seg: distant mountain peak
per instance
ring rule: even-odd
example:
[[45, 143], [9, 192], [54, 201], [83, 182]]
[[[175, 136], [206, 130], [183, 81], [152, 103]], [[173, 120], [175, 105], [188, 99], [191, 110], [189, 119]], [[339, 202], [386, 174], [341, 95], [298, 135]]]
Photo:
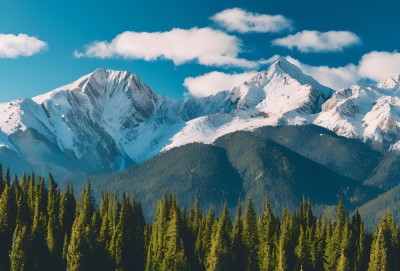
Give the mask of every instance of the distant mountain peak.
[[273, 63], [271, 65], [268, 69], [254, 76], [251, 81], [254, 82], [264, 77], [270, 80], [275, 77], [279, 76], [280, 77], [289, 77], [292, 79], [296, 80], [299, 84], [304, 85], [309, 85], [315, 89], [317, 89], [327, 98], [331, 96], [335, 91], [321, 84], [316, 80], [312, 77], [306, 74], [297, 66], [291, 62], [285, 57], [281, 57]]
[[299, 75], [303, 75], [303, 73], [300, 68], [295, 65], [288, 60], [284, 57], [281, 57], [273, 63], [270, 67], [270, 70], [273, 70], [277, 72], [283, 72], [288, 74]]
[[380, 88], [387, 89], [393, 89], [398, 90], [400, 87], [400, 73], [398, 73], [398, 74], [389, 78], [378, 84], [379, 89]]
[[129, 78], [133, 78], [138, 81], [140, 81], [140, 80], [137, 75], [133, 74], [128, 71], [120, 70], [116, 70], [101, 68], [97, 68], [97, 69], [92, 72], [93, 73], [87, 74], [88, 78], [91, 78], [99, 80], [106, 80], [104, 81], [111, 80], [125, 80]]
[[[0, 104], [0, 145], [27, 156], [33, 164], [49, 157], [57, 157], [70, 162], [72, 166], [84, 171], [109, 170], [121, 169], [134, 162], [140, 162], [164, 150], [192, 142], [200, 142], [211, 143], [220, 136], [239, 130], [252, 130], [261, 126], [294, 125], [312, 123], [325, 127], [342, 135], [385, 144], [384, 148], [400, 149], [400, 118], [399, 120], [400, 104], [396, 90], [400, 85], [400, 75], [393, 77], [379, 85], [383, 88], [357, 86], [336, 92], [307, 75], [289, 58], [282, 57], [270, 65], [267, 70], [259, 72], [251, 79], [229, 91], [222, 92], [217, 95], [204, 98], [193, 98], [185, 100], [169, 98], [155, 93], [134, 74], [127, 71], [99, 68], [69, 84], [58, 88], [48, 93], [23, 101]], [[63, 161], [58, 166], [63, 167]]]
[[54, 96], [64, 92], [73, 92], [75, 93], [80, 92], [97, 96], [101, 96], [107, 93], [111, 96], [116, 94], [116, 92], [121, 91], [131, 94], [139, 91], [144, 93], [148, 96], [153, 96], [155, 95], [148, 86], [143, 83], [138, 76], [127, 71], [119, 70], [114, 70], [102, 68], [98, 68], [90, 73], [81, 77], [72, 83], [65, 85], [45, 94], [34, 97], [33, 100], [39, 104], [40, 104], [47, 100], [52, 99]]

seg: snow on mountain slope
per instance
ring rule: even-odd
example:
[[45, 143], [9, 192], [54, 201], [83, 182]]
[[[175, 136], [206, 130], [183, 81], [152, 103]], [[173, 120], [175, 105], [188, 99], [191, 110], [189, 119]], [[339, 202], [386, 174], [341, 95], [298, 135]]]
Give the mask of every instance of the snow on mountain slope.
[[192, 142], [199, 142], [211, 143], [220, 136], [239, 130], [252, 130], [256, 128], [268, 125], [285, 125], [302, 124], [310, 122], [309, 118], [310, 114], [319, 112], [322, 104], [333, 94], [333, 90], [321, 85], [311, 77], [306, 75], [297, 67], [289, 62], [283, 57], [271, 65], [268, 70], [258, 73], [248, 81], [230, 91], [219, 92], [219, 96], [225, 97], [225, 103], [234, 105], [236, 111], [229, 113], [207, 114], [207, 115], [188, 121], [183, 129], [171, 138], [171, 143], [162, 150], [165, 150]]
[[262, 113], [270, 117], [278, 119], [287, 113], [295, 111], [302, 114], [309, 114], [317, 112], [324, 101], [333, 94], [333, 90], [321, 85], [311, 77], [306, 75], [297, 67], [283, 57], [271, 65], [268, 70], [261, 72], [254, 76], [251, 80], [232, 90], [232, 99], [238, 98], [237, 114], [244, 117], [248, 113]]
[[338, 134], [346, 137], [360, 139], [365, 142], [375, 145], [382, 145], [384, 149], [400, 150], [400, 94], [398, 91], [400, 85], [399, 80], [400, 76], [389, 78], [389, 79], [375, 86], [371, 86], [355, 85], [350, 88], [337, 91], [322, 107], [322, 112], [314, 119], [314, 124], [324, 127], [333, 131]]
[[400, 89], [400, 73], [393, 77], [391, 77], [382, 82], [377, 85], [377, 87], [384, 89], [387, 89], [397, 91]]
[[123, 168], [132, 161], [139, 162], [159, 151], [156, 141], [169, 134], [165, 126], [174, 125], [180, 120], [173, 114], [179, 107], [179, 102], [153, 93], [148, 87], [141, 82], [137, 76], [127, 72], [98, 69], [91, 74], [80, 79], [72, 84], [57, 89], [47, 94], [32, 98], [36, 102], [42, 105], [47, 115], [60, 149], [72, 151], [77, 159], [94, 160], [96, 166], [114, 169]]
[[128, 72], [98, 69], [72, 83], [31, 99], [24, 99], [0, 104], [0, 158], [13, 152], [29, 164], [42, 171], [98, 173], [105, 171], [122, 169], [133, 163], [139, 163], [163, 151], [192, 142], [212, 143], [219, 137], [238, 130], [249, 130], [268, 125], [295, 125], [313, 123], [327, 128], [343, 136], [360, 139], [371, 144], [383, 145], [385, 149], [400, 150], [400, 97], [398, 93], [400, 86], [400, 75], [391, 78], [375, 86], [366, 86], [356, 85], [336, 92], [322, 85], [282, 57], [271, 65], [269, 69], [256, 74], [253, 78], [231, 90], [223, 91], [213, 96], [198, 98], [191, 97], [184, 100], [173, 99], [153, 93], [137, 76]]

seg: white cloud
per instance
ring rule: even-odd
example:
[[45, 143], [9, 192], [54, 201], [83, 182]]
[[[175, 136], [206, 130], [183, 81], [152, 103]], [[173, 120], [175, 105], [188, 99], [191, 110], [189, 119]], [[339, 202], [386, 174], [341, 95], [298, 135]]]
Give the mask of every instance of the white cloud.
[[281, 15], [271, 15], [254, 13], [248, 12], [242, 9], [238, 8], [233, 8], [231, 9], [226, 9], [218, 13], [211, 17], [211, 20], [220, 25], [229, 31], [236, 31], [241, 33], [252, 32], [279, 32], [288, 29], [292, 29], [292, 24], [291, 20]]
[[25, 34], [20, 34], [16, 35], [12, 34], [0, 34], [0, 58], [17, 58], [20, 56], [31, 56], [40, 52], [47, 48], [47, 43], [38, 39], [39, 38], [29, 36]]
[[357, 82], [360, 78], [357, 65], [351, 64], [341, 67], [317, 66], [313, 66], [302, 63], [298, 60], [291, 57], [286, 57], [287, 60], [292, 63], [299, 67], [304, 73], [311, 76], [319, 82], [324, 85], [329, 87], [333, 89], [338, 89], [347, 88], [351, 86]]
[[290, 49], [296, 48], [300, 51], [305, 53], [312, 52], [333, 52], [342, 51], [344, 48], [360, 44], [361, 42], [360, 38], [355, 34], [351, 32], [347, 31], [331, 31], [325, 32], [311, 31], [305, 30], [295, 34], [286, 36], [286, 37], [273, 40], [272, 43], [274, 45], [286, 47]]
[[[376, 82], [380, 82], [400, 73], [400, 55], [397, 51], [393, 52], [381, 52], [373, 51], [362, 56], [359, 62], [355, 64], [351, 63], [343, 66], [336, 67], [324, 66], [315, 66], [309, 65], [289, 56], [286, 57], [287, 60], [297, 66], [306, 74], [311, 76], [324, 85], [336, 90], [350, 87], [360, 81], [365, 80], [372, 80]], [[255, 71], [236, 74], [228, 74], [220, 72], [212, 72], [196, 77], [189, 77], [184, 80], [184, 85], [193, 96], [207, 96], [215, 94], [219, 91], [224, 90], [231, 89], [249, 79], [255, 75]], [[260, 61], [261, 64], [270, 64], [278, 59], [281, 56], [275, 55], [267, 60]]]
[[396, 52], [382, 52], [374, 51], [364, 55], [361, 59], [359, 65], [359, 70], [360, 76], [371, 79], [378, 82], [385, 80], [392, 76], [400, 73], [400, 53]]
[[106, 58], [120, 57], [128, 59], [142, 59], [149, 61], [160, 59], [165, 59], [172, 60], [176, 66], [187, 62], [196, 61], [202, 65], [211, 66], [233, 66], [250, 68], [259, 66], [257, 62], [247, 60], [242, 58], [238, 58], [238, 54], [242, 51], [242, 41], [235, 36], [229, 35], [223, 32], [209, 28], [194, 28], [186, 30], [177, 28], [166, 32], [124, 32], [116, 36], [111, 42], [103, 41], [96, 41], [90, 44], [86, 45], [83, 52], [75, 51], [74, 56], [79, 57]]
[[271, 64], [277, 60], [282, 56], [276, 54], [271, 57], [267, 59], [263, 59], [258, 61], [259, 64], [264, 65]]
[[291, 57], [286, 57], [290, 62], [301, 68], [304, 73], [313, 77], [322, 84], [323, 84], [334, 89], [346, 88], [351, 86], [362, 80], [371, 80], [377, 82], [381, 82], [395, 75], [400, 74], [400, 53], [396, 52], [374, 51], [363, 55], [359, 62], [355, 64], [350, 63], [344, 66], [339, 67], [319, 66], [313, 66], [305, 64]]
[[223, 90], [229, 90], [241, 84], [255, 75], [257, 71], [251, 71], [243, 73], [231, 74], [220, 72], [215, 71], [196, 77], [191, 77], [185, 78], [184, 82], [184, 86], [188, 89], [189, 93], [196, 97], [201, 97], [213, 95]]

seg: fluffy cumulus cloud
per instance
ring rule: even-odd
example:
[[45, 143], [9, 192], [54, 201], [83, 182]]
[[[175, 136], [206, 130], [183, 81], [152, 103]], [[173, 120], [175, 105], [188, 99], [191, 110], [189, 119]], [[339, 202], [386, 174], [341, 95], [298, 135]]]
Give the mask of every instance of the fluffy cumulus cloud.
[[379, 83], [387, 79], [400, 73], [400, 53], [396, 52], [382, 52], [374, 51], [363, 55], [357, 64], [350, 63], [344, 66], [339, 67], [319, 66], [313, 66], [305, 64], [291, 57], [286, 57], [290, 62], [301, 68], [304, 73], [313, 77], [322, 84], [335, 89], [347, 88], [356, 83], [363, 80], [371, 80]]
[[305, 53], [314, 52], [335, 52], [342, 51], [344, 48], [360, 44], [361, 42], [360, 38], [355, 34], [351, 32], [347, 31], [330, 31], [326, 32], [312, 31], [305, 30], [295, 34], [273, 40], [272, 43], [274, 45], [286, 47], [290, 49], [296, 48], [300, 51]]
[[196, 97], [201, 97], [213, 95], [223, 90], [229, 90], [241, 84], [255, 75], [256, 73], [255, 71], [243, 72], [245, 73], [230, 74], [219, 72], [214, 71], [197, 77], [189, 77], [184, 80], [184, 85], [188, 90], [190, 94]]
[[[324, 65], [320, 66], [315, 66], [309, 65], [289, 56], [285, 57], [288, 61], [297, 66], [306, 74], [311, 76], [324, 85], [336, 90], [350, 87], [360, 81], [367, 80], [371, 80], [377, 82], [381, 82], [400, 73], [400, 53], [396, 52], [381, 52], [373, 51], [362, 56], [359, 62], [355, 64], [351, 63], [343, 66], [336, 67], [332, 67]], [[241, 84], [255, 75], [255, 71], [233, 74], [218, 72], [212, 72], [196, 77], [189, 77], [184, 80], [184, 85], [192, 95], [197, 97], [213, 95], [222, 90], [232, 89], [234, 87]], [[267, 60], [259, 61], [263, 64], [270, 64], [278, 59], [281, 56], [275, 55]]]
[[400, 73], [400, 53], [396, 52], [382, 52], [374, 51], [364, 55], [360, 61], [359, 66], [359, 70], [360, 76], [379, 82], [389, 78], [390, 77]]
[[47, 43], [35, 37], [32, 37], [25, 34], [20, 34], [16, 35], [12, 34], [0, 34], [0, 58], [17, 58], [21, 56], [31, 56], [40, 52], [47, 48]]
[[208, 66], [233, 66], [249, 68], [256, 67], [259, 63], [237, 57], [242, 50], [242, 41], [236, 37], [220, 31], [209, 28], [204, 28], [180, 29], [176, 28], [166, 32], [124, 32], [115, 37], [112, 41], [96, 41], [90, 44], [86, 45], [82, 52], [75, 51], [75, 57], [109, 58], [120, 57], [127, 59], [142, 59], [149, 61], [160, 59], [165, 59], [172, 60], [176, 66], [187, 62], [196, 61], [200, 64]]
[[271, 15], [254, 13], [248, 12], [242, 9], [238, 8], [234, 8], [230, 9], [226, 9], [214, 15], [211, 19], [212, 20], [229, 31], [234, 31], [242, 33], [251, 32], [278, 32], [289, 29], [292, 29], [292, 24], [291, 20], [281, 15]]
[[292, 63], [299, 67], [304, 73], [311, 76], [316, 79], [320, 83], [333, 89], [340, 89], [349, 87], [357, 82], [360, 78], [357, 66], [353, 64], [349, 64], [345, 66], [341, 67], [318, 66], [314, 66], [308, 65], [303, 63], [298, 60], [291, 57], [286, 57], [287, 60]]

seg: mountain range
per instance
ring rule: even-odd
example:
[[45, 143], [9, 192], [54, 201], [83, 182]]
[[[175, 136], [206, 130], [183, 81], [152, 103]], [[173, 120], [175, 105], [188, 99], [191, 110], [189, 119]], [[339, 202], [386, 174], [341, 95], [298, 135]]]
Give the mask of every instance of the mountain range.
[[[335, 91], [322, 85], [285, 59], [281, 58], [271, 65], [269, 69], [261, 72], [234, 89], [220, 92], [216, 95], [203, 98], [172, 99], [152, 92], [138, 77], [128, 72], [98, 69], [72, 83], [31, 99], [23, 99], [0, 104], [0, 149], [2, 154], [9, 156], [10, 152], [30, 166], [38, 170], [67, 171], [73, 170], [85, 173], [96, 173], [123, 169], [132, 164], [139, 163], [163, 151], [192, 142], [211, 143], [222, 135], [238, 130], [250, 130], [264, 126], [296, 125], [313, 123], [333, 131], [337, 134], [350, 138], [356, 138], [383, 150], [398, 150], [400, 145], [399, 112], [400, 99], [397, 94], [400, 84], [399, 76], [387, 80], [375, 86], [355, 85], [348, 89]], [[41, 166], [46, 160], [46, 167]]]
[[[286, 59], [281, 57], [266, 70], [258, 73], [247, 81], [231, 90], [222, 91], [213, 96], [197, 98], [174, 99], [155, 93], [135, 75], [125, 71], [98, 69], [70, 84], [33, 98], [22, 99], [0, 104], [0, 162], [16, 171], [33, 170], [43, 175], [51, 172], [60, 179], [68, 179], [86, 176], [99, 176], [99, 183], [111, 176], [147, 176], [133, 184], [135, 190], [153, 181], [159, 191], [162, 187], [159, 178], [149, 178], [150, 164], [159, 168], [166, 156], [182, 157], [167, 167], [178, 169], [184, 164], [189, 172], [195, 167], [188, 162], [196, 164], [209, 159], [225, 165], [223, 169], [210, 168], [210, 187], [200, 193], [197, 189], [193, 196], [204, 195], [214, 186], [216, 195], [225, 189], [223, 181], [217, 185], [214, 181], [227, 174], [237, 185], [226, 184], [228, 188], [237, 187], [231, 200], [236, 200], [239, 195], [251, 195], [258, 198], [263, 193], [275, 198], [277, 203], [281, 200], [270, 193], [272, 187], [284, 183], [282, 187], [286, 199], [292, 197], [296, 199], [306, 192], [298, 183], [310, 180], [310, 188], [315, 187], [317, 179], [329, 178], [338, 180], [339, 185], [333, 189], [335, 198], [340, 193], [347, 196], [349, 204], [366, 202], [381, 192], [390, 190], [398, 185], [400, 161], [400, 74], [375, 85], [354, 85], [348, 89], [334, 90], [322, 85]], [[259, 168], [249, 162], [243, 162], [237, 150], [243, 140], [253, 147], [253, 152], [244, 145], [242, 152], [259, 161]], [[167, 169], [161, 169], [158, 175], [170, 180], [174, 174], [167, 175]], [[195, 157], [187, 161], [184, 154], [186, 150]], [[254, 180], [260, 180], [261, 186], [254, 186]], [[189, 175], [185, 174], [178, 178], [181, 182]], [[195, 149], [204, 155], [197, 158]], [[333, 181], [324, 181], [325, 186]], [[351, 191], [346, 194], [343, 187]]]

